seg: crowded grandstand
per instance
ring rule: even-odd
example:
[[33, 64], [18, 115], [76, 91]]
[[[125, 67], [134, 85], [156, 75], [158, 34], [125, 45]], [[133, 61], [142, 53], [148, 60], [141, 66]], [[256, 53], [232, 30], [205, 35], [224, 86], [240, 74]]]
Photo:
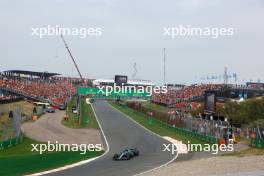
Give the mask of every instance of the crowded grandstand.
[[[66, 77], [62, 77], [54, 76], [60, 74], [53, 74], [37, 72], [13, 71], [9, 71], [1, 73], [0, 82], [0, 87], [2, 91], [1, 99], [5, 99], [9, 98], [9, 99], [17, 97], [21, 97], [39, 101], [48, 102], [51, 104], [58, 105], [67, 102], [72, 93], [76, 93], [76, 89], [71, 83], [71, 79]], [[7, 92], [10, 95], [6, 95]]]
[[[48, 102], [55, 105], [66, 103], [71, 95], [76, 93], [76, 87], [80, 80], [76, 78], [63, 77], [56, 73], [26, 71], [18, 70], [2, 71], [0, 78], [0, 86], [1, 90], [0, 95], [0, 100], [6, 100], [20, 98], [22, 97], [45, 102]], [[202, 84], [184, 85], [176, 89], [172, 86], [168, 86], [168, 91], [165, 93], [153, 94], [151, 102], [169, 107], [176, 107], [185, 102], [194, 102], [196, 101], [201, 102], [203, 99], [205, 91], [212, 90], [217, 91], [218, 95], [218, 98], [242, 98], [261, 96], [264, 94], [264, 89], [262, 84], [258, 83], [248, 83], [245, 85], [236, 85], [214, 84]], [[86, 85], [93, 86], [93, 87], [105, 85], [112, 85], [115, 81], [112, 79], [91, 79], [90, 81], [86, 81]], [[135, 85], [154, 86], [154, 84], [149, 81], [128, 81], [126, 85]]]

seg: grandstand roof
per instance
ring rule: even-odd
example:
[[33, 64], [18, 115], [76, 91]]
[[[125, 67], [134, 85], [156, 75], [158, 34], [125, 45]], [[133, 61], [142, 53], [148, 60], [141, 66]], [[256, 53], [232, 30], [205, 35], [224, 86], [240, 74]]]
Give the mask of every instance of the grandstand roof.
[[[148, 85], [153, 86], [156, 85], [150, 82], [138, 81], [132, 81], [128, 80], [127, 84], [134, 85], [140, 85], [144, 86]], [[113, 83], [115, 82], [114, 79], [97, 79], [93, 81], [94, 84], [103, 83]]]
[[20, 74], [32, 76], [45, 77], [45, 78], [57, 75], [61, 75], [57, 73], [50, 73], [45, 71], [43, 72], [30, 71], [20, 70], [9, 70], [1, 72], [5, 74], [6, 73], [16, 74]]

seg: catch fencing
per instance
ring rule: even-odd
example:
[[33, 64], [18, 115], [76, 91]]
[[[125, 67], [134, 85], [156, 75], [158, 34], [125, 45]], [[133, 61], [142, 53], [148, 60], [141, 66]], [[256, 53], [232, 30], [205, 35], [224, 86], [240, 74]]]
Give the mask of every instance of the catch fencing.
[[264, 139], [253, 139], [252, 137], [251, 142], [251, 146], [259, 148], [264, 148]]
[[21, 108], [15, 108], [8, 114], [5, 115], [9, 117], [4, 117], [1, 111], [0, 114], [0, 141], [4, 140], [4, 141], [15, 138], [20, 136], [22, 132], [21, 133], [22, 116], [22, 112]]
[[14, 146], [18, 144], [22, 143], [23, 139], [23, 135], [21, 134], [20, 136], [16, 137], [3, 141], [0, 142], [0, 150], [3, 150]]
[[[202, 141], [212, 143], [218, 143], [218, 139], [223, 135], [221, 131], [222, 131], [220, 125], [225, 125], [221, 122], [216, 122], [212, 123], [203, 119], [199, 119], [187, 117], [183, 117], [174, 115], [173, 116], [168, 114], [168, 113], [150, 109], [135, 103], [127, 103], [128, 107], [140, 112], [144, 113], [149, 115], [149, 123], [154, 123], [170, 129], [176, 131], [174, 132], [180, 133], [187, 136], [194, 137]], [[121, 105], [125, 108], [126, 105]]]
[[159, 124], [159, 125], [172, 130], [185, 136], [193, 137], [202, 141], [212, 143], [218, 143], [218, 138], [217, 138], [213, 136], [200, 134], [201, 133], [191, 131], [187, 129], [183, 128], [179, 128], [171, 125], [162, 121], [158, 120], [154, 118], [150, 118], [149, 121], [150, 124]]
[[173, 127], [181, 128], [198, 134], [208, 136], [212, 136], [219, 139], [219, 138], [223, 138], [224, 134], [228, 133], [227, 132], [228, 122], [224, 122], [219, 120], [210, 120], [194, 117], [192, 117], [184, 115], [184, 112], [182, 112], [171, 114], [167, 112], [160, 111], [143, 106], [139, 103], [130, 102], [132, 103], [127, 103], [127, 106], [137, 111], [147, 114], [152, 117], [160, 121]]

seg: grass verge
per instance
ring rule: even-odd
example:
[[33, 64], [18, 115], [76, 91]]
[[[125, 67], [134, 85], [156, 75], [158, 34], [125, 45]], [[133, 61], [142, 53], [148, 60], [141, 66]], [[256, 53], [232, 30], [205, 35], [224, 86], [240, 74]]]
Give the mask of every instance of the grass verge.
[[76, 95], [75, 97], [74, 95], [68, 104], [66, 111], [67, 117], [68, 115], [68, 120], [65, 121], [64, 119], [62, 122], [62, 124], [70, 128], [79, 128], [78, 120], [77, 115], [77, 114], [72, 113], [72, 107], [75, 106], [76, 106], [77, 99]]
[[85, 154], [80, 154], [80, 152], [47, 152], [40, 155], [39, 153], [31, 151], [31, 144], [39, 144], [41, 143], [28, 138], [24, 136], [23, 142], [17, 146], [4, 150], [0, 151], [0, 175], [5, 176], [15, 176], [29, 174], [43, 171], [60, 167], [80, 161], [95, 157], [101, 155], [103, 151], [98, 152], [96, 151], [89, 151]]
[[69, 101], [68, 106], [66, 112], [68, 116], [68, 120], [66, 121], [63, 120], [62, 123], [66, 126], [70, 128], [90, 128], [99, 129], [99, 126], [94, 114], [94, 113], [90, 104], [87, 104], [85, 99], [86, 98], [82, 97], [81, 102], [81, 122], [79, 126], [77, 114], [72, 113], [72, 106], [76, 106], [77, 97], [75, 95], [70, 102]]
[[2, 111], [3, 112], [9, 113], [10, 110], [13, 110], [17, 108], [21, 109], [22, 113], [23, 114], [24, 114], [29, 117], [31, 117], [31, 116], [33, 112], [34, 105], [31, 103], [24, 101], [21, 101], [17, 102], [4, 104], [0, 104], [0, 108]]
[[4, 104], [0, 104], [0, 141], [4, 140], [8, 138], [12, 138], [14, 135], [14, 129], [12, 119], [9, 118], [9, 114], [10, 110], [20, 109], [23, 115], [26, 115], [27, 117], [31, 117], [33, 110], [34, 105], [31, 103], [24, 101], [19, 101], [17, 102]]
[[85, 128], [90, 128], [99, 129], [99, 126], [97, 121], [95, 115], [91, 106], [91, 104], [87, 104], [85, 98], [82, 98], [81, 103], [81, 126]]
[[132, 110], [134, 109], [127, 108], [120, 106], [113, 102], [109, 102], [111, 105], [120, 111], [124, 113], [148, 129], [162, 136], [168, 136], [177, 140], [179, 140], [186, 144], [190, 141], [190, 143], [195, 144], [205, 144], [205, 142], [192, 137], [182, 135], [182, 134], [177, 133], [173, 130], [167, 128], [154, 123], [155, 124], [150, 124], [148, 121], [148, 117], [146, 114], [136, 111]]

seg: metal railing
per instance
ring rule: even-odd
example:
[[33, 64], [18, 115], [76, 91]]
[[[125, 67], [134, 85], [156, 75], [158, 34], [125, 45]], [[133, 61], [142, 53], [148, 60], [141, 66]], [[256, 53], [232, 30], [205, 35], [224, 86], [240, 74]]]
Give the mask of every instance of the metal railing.
[[252, 137], [251, 142], [251, 146], [259, 148], [264, 148], [264, 139], [253, 139]]
[[218, 141], [219, 139], [213, 136], [200, 134], [201, 133], [191, 131], [187, 129], [183, 128], [179, 128], [171, 125], [162, 121], [158, 120], [154, 118], [150, 118], [148, 119], [149, 123], [156, 124], [158, 124], [166, 128], [173, 130], [177, 133], [179, 133], [185, 136], [187, 136], [195, 138], [202, 141], [207, 142], [214, 144], [214, 143], [218, 143]]
[[23, 139], [23, 135], [21, 134], [20, 136], [16, 137], [6, 140], [0, 142], [0, 150], [2, 150], [12, 147], [16, 146], [18, 144], [22, 143]]

